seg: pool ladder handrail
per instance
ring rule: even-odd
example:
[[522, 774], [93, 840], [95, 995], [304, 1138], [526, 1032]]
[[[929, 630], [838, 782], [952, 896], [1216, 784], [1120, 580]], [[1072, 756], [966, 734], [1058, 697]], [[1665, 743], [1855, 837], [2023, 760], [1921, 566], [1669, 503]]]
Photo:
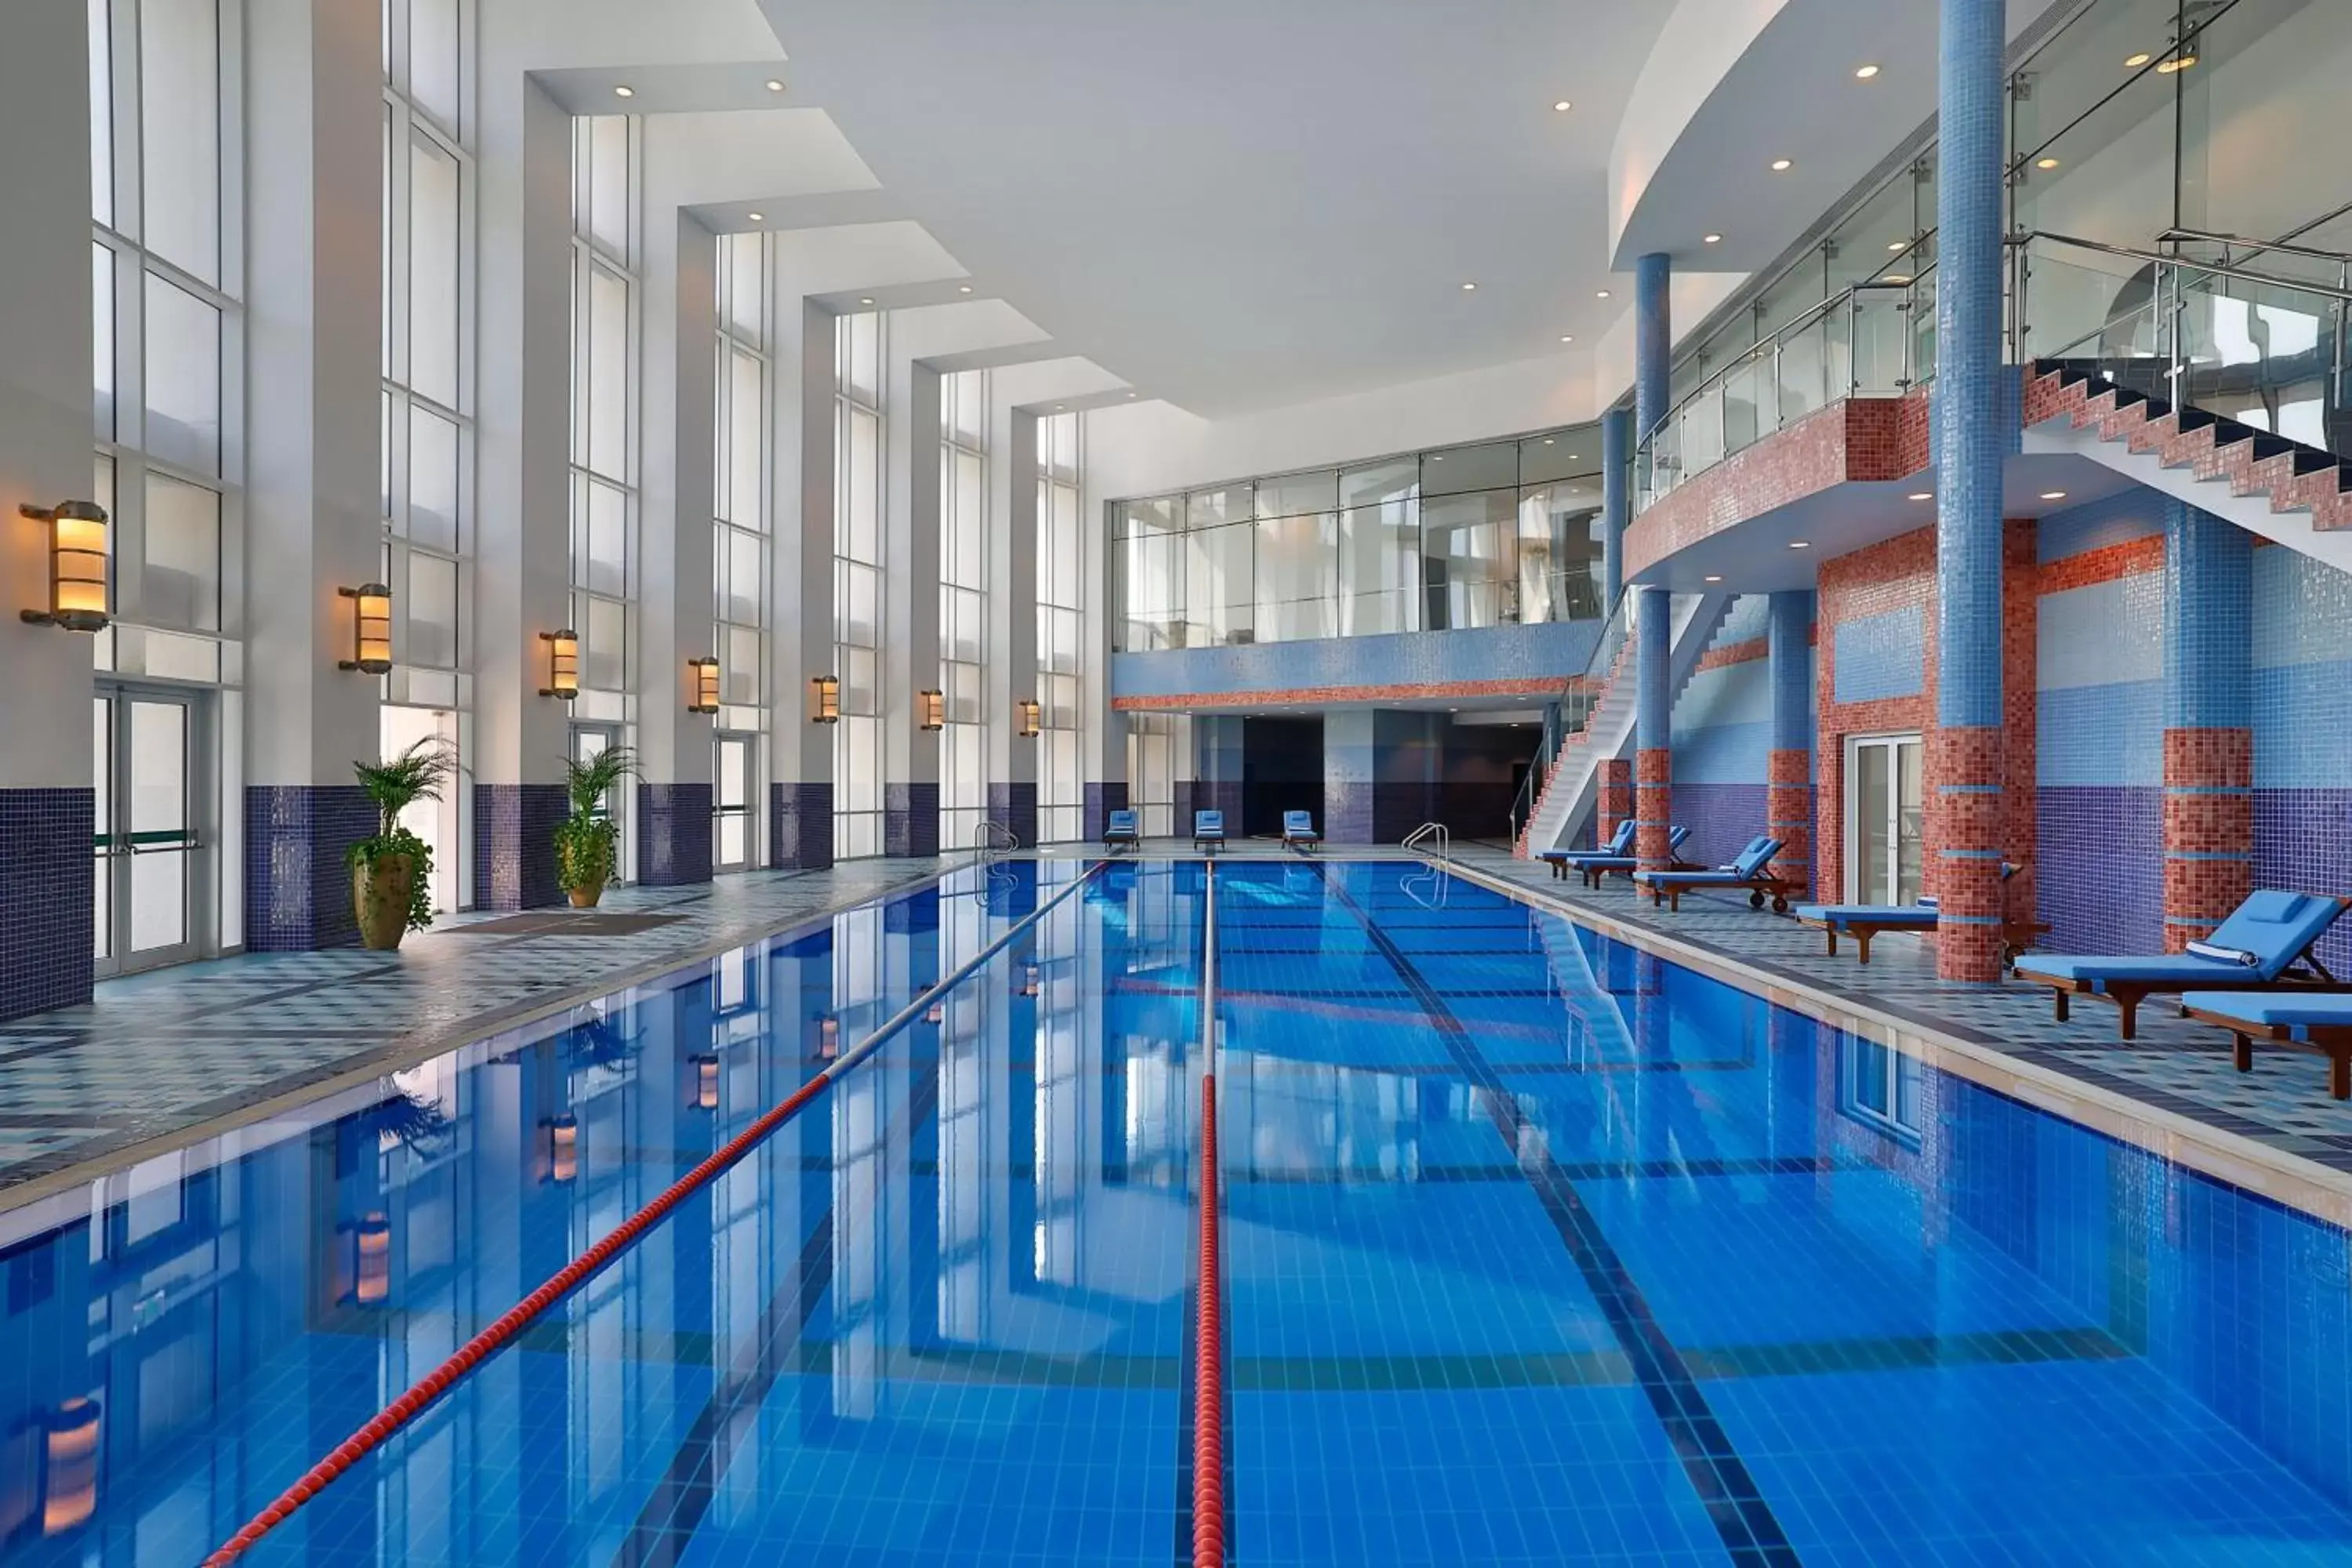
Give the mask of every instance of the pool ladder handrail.
[[1433, 821], [1425, 823], [1405, 837], [1402, 847], [1429, 856], [1432, 862], [1423, 870], [1409, 873], [1401, 879], [1400, 889], [1420, 906], [1433, 911], [1446, 907], [1449, 881], [1439, 867], [1451, 860], [1451, 834], [1445, 825]]
[[994, 818], [982, 820], [975, 835], [978, 866], [982, 873], [982, 887], [992, 887], [999, 879], [1013, 880], [1013, 874], [1002, 865], [1006, 856], [1019, 851], [1022, 847], [1017, 834], [1007, 825]]
[[[1401, 847], [1433, 855], [1442, 860], [1451, 859], [1451, 831], [1442, 823], [1432, 821], [1422, 825], [1406, 837]], [[1433, 843], [1436, 846], [1433, 851], [1426, 847]]]

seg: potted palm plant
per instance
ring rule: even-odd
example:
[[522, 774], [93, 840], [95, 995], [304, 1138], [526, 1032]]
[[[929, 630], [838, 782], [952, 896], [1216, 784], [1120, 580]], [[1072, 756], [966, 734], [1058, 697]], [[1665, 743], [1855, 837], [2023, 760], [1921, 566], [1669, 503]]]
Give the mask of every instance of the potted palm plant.
[[395, 757], [378, 763], [354, 763], [359, 785], [380, 812], [379, 832], [352, 845], [346, 855], [352, 879], [354, 908], [364, 945], [373, 951], [396, 950], [407, 930], [423, 930], [432, 920], [432, 847], [400, 823], [401, 813], [418, 800], [438, 800], [454, 766], [454, 758], [444, 739], [425, 736]]
[[603, 805], [612, 790], [638, 773], [633, 747], [613, 744], [586, 761], [572, 759], [566, 763], [570, 816], [557, 829], [555, 840], [559, 880], [574, 908], [594, 908], [616, 867], [618, 826]]

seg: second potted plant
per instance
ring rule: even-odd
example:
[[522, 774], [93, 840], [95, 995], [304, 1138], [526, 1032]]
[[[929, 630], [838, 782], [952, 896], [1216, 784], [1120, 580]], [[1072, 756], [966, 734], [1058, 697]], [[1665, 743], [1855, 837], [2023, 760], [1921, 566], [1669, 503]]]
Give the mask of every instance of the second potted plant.
[[433, 916], [431, 888], [432, 857], [431, 847], [400, 823], [401, 814], [416, 800], [438, 800], [455, 763], [446, 742], [437, 737], [425, 737], [388, 762], [352, 764], [360, 785], [380, 814], [379, 832], [354, 844], [346, 854], [352, 879], [354, 909], [364, 946], [377, 952], [397, 949], [405, 931], [428, 927]]
[[584, 762], [575, 758], [566, 762], [570, 815], [555, 832], [558, 880], [574, 908], [594, 908], [616, 868], [618, 825], [604, 808], [605, 797], [625, 780], [638, 774], [633, 747], [613, 744]]

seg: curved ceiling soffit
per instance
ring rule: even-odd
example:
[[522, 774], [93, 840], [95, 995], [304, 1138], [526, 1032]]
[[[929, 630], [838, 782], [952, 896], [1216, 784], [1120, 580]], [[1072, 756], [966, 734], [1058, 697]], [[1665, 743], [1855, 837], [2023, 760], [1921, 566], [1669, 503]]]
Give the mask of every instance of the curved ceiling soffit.
[[1793, 0], [1678, 0], [1643, 65], [1612, 142], [1608, 170], [1610, 248], [1619, 270], [1630, 268], [1633, 253], [1626, 254], [1625, 237], [1636, 212], [1661, 169], [1706, 103], [1759, 37]]

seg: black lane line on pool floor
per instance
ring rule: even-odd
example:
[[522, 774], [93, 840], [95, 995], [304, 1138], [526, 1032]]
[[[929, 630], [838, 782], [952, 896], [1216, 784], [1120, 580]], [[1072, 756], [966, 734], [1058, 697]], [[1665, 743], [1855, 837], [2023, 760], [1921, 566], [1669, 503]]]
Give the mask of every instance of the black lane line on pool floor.
[[[1698, 1498], [1735, 1563], [1791, 1568], [1801, 1561], [1676, 1347], [1671, 1342], [1620, 1257], [1559, 1166], [1546, 1154], [1521, 1163], [1524, 1173], [1602, 1311]], [[1465, 1077], [1483, 1091], [1497, 1132], [1515, 1153], [1521, 1150], [1523, 1120], [1517, 1102], [1438, 992], [1347, 890], [1318, 867], [1329, 897], [1362, 922], [1375, 945], [1396, 969], [1443, 1037]]]
[[[756, 1432], [761, 1407], [781, 1375], [803, 1370], [797, 1341], [833, 1284], [835, 1219], [828, 1184], [828, 1205], [803, 1247], [796, 1268], [764, 1305], [753, 1341], [721, 1379], [685, 1436], [613, 1561], [614, 1568], [674, 1568], [683, 1558], [733, 1459]], [[907, 1109], [911, 1136], [927, 1125], [937, 1104], [939, 1074], [936, 1070], [917, 1072]]]

